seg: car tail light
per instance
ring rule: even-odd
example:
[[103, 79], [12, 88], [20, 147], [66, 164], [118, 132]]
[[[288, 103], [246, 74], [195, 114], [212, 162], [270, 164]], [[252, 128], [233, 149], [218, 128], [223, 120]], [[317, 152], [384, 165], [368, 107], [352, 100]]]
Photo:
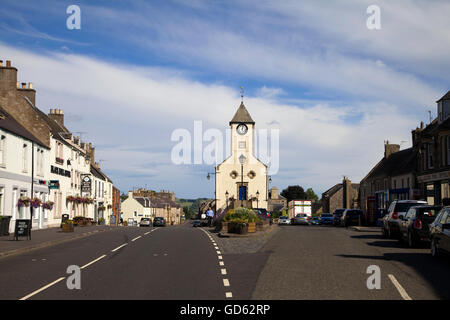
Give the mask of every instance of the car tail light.
[[422, 229], [422, 224], [421, 220], [418, 219], [414, 221], [414, 228], [417, 229]]
[[392, 215], [393, 220], [394, 219], [398, 219], [398, 212], [393, 212]]

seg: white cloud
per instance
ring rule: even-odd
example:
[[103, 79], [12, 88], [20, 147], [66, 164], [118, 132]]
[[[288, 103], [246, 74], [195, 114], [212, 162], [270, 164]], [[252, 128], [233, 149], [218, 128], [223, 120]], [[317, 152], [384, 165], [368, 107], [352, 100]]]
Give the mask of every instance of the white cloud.
[[[193, 120], [204, 120], [204, 128], [214, 127], [224, 131], [237, 108], [240, 100], [238, 91], [223, 85], [205, 84], [190, 79], [170, 70], [166, 72], [160, 68], [140, 70], [138, 66], [107, 63], [83, 56], [70, 54], [37, 54], [0, 44], [0, 51], [4, 57], [9, 57], [19, 70], [19, 80], [34, 82], [37, 93], [38, 106], [44, 111], [57, 106], [63, 109], [65, 113], [80, 116], [67, 124], [70, 130], [87, 132], [84, 136], [96, 145], [97, 159], [108, 160], [101, 164], [116, 184], [124, 191], [134, 186], [147, 184], [154, 189], [174, 189], [180, 197], [212, 195], [212, 186], [206, 183], [204, 174], [197, 174], [209, 168], [192, 166], [173, 166], [170, 161], [170, 152], [175, 143], [170, 141], [171, 132], [177, 128], [185, 128], [193, 132]], [[274, 183], [282, 187], [292, 183], [315, 187], [316, 192], [323, 191], [340, 180], [344, 173], [355, 181], [362, 178], [382, 155], [383, 141], [387, 139], [393, 142], [410, 141], [410, 130], [417, 125], [415, 118], [396, 105], [383, 102], [361, 102], [338, 108], [330, 103], [322, 103], [307, 108], [279, 103], [274, 98], [246, 97], [246, 106], [259, 128], [266, 127], [268, 123], [277, 123], [280, 130], [280, 173], [272, 178]], [[346, 118], [360, 113], [361, 121], [346, 122]]]

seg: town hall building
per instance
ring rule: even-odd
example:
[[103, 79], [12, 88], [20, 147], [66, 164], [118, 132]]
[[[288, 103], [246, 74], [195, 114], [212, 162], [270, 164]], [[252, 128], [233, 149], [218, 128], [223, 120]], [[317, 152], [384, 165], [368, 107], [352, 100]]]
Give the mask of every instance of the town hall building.
[[254, 137], [255, 123], [245, 106], [242, 102], [229, 124], [231, 128], [231, 155], [216, 167], [216, 209], [218, 213], [222, 212], [228, 208], [236, 208], [240, 207], [253, 208], [262, 208], [267, 209], [268, 199], [268, 167], [254, 155]]

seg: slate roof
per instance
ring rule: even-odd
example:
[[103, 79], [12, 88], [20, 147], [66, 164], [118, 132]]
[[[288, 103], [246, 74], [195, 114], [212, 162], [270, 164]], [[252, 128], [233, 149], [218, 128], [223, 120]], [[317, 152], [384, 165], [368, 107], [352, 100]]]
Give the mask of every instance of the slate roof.
[[444, 96], [437, 101], [435, 102], [439, 102], [443, 100], [450, 100], [450, 91], [448, 91]]
[[371, 171], [363, 180], [364, 181], [368, 179], [385, 176], [393, 176], [410, 173], [416, 171], [416, 162], [417, 160], [416, 153], [413, 148], [409, 148], [393, 153], [387, 158], [383, 158]]
[[90, 170], [91, 174], [92, 174], [99, 179], [104, 180], [106, 180], [105, 176], [102, 173], [102, 172], [93, 165], [91, 163]]
[[16, 135], [24, 138], [30, 141], [32, 141], [43, 147], [47, 148], [43, 142], [42, 142], [18, 122], [2, 108], [0, 106], [0, 128], [1, 128], [7, 131]]
[[234, 116], [230, 122], [230, 125], [234, 123], [242, 123], [255, 124], [254, 120], [251, 117], [243, 102], [241, 102], [241, 104], [236, 112]]

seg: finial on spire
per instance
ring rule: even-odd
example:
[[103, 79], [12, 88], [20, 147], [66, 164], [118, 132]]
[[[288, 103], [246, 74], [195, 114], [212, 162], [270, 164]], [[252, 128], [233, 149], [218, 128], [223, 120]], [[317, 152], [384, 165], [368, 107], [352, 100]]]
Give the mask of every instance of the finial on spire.
[[240, 89], [241, 95], [241, 101], [243, 104], [244, 90], [244, 89], [241, 85], [240, 87], [241, 91]]

